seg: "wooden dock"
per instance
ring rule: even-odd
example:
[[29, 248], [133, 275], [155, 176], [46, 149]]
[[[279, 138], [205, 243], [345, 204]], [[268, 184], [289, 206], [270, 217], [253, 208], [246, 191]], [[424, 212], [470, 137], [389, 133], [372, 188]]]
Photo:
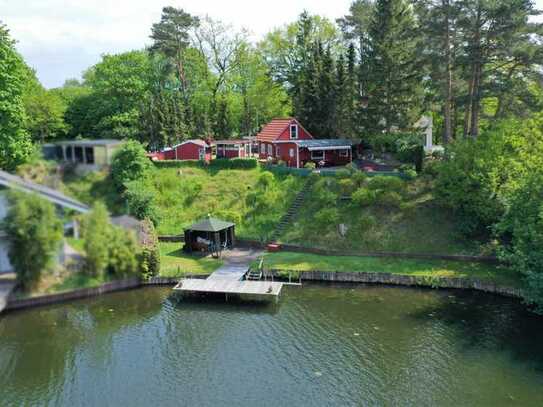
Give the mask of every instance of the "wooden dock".
[[280, 294], [283, 284], [282, 282], [263, 281], [259, 281], [220, 279], [211, 279], [209, 278], [204, 280], [200, 279], [182, 279], [173, 289], [180, 292], [191, 294], [206, 293], [224, 294], [227, 299], [229, 295], [234, 296], [246, 297], [256, 299], [266, 299], [277, 298]]

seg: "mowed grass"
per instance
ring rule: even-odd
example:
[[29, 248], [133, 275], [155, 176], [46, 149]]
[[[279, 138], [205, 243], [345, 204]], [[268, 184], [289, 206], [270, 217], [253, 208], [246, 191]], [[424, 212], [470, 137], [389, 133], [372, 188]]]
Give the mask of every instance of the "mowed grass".
[[494, 282], [497, 284], [509, 287], [519, 287], [521, 283], [520, 275], [507, 267], [503, 266], [472, 262], [436, 260], [398, 259], [371, 257], [341, 256], [329, 256], [290, 252], [278, 252], [276, 253], [267, 253], [264, 258], [264, 268], [269, 269], [303, 272], [308, 271], [353, 272], [378, 272], [423, 277], [444, 277], [471, 278]]
[[[432, 183], [424, 179], [418, 179], [408, 183], [407, 192], [400, 207], [388, 208], [374, 205], [366, 208], [357, 207], [348, 200], [338, 200], [337, 207], [339, 214], [339, 222], [319, 224], [316, 231], [314, 218], [315, 210], [309, 203], [301, 209], [299, 216], [280, 238], [281, 242], [296, 244], [308, 247], [318, 247], [328, 249], [367, 252], [389, 252], [410, 253], [488, 255], [492, 253], [494, 249], [491, 243], [482, 242], [464, 237], [458, 227], [458, 220], [451, 211], [438, 204], [432, 193]], [[361, 227], [358, 222], [363, 217], [371, 217], [374, 221]], [[338, 224], [344, 224], [348, 229], [344, 237], [339, 232]], [[314, 199], [309, 194], [307, 203]]]
[[161, 242], [159, 243], [160, 253], [160, 276], [165, 277], [183, 277], [188, 275], [201, 274], [210, 274], [213, 272], [223, 264], [222, 260], [209, 257], [200, 257], [186, 254], [182, 251], [181, 246], [184, 243]]

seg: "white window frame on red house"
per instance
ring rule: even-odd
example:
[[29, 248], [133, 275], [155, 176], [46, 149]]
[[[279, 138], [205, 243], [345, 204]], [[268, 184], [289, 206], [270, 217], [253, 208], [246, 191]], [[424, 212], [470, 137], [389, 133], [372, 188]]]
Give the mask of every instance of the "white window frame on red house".
[[268, 144], [267, 153], [268, 156], [273, 156], [273, 146], [270, 144]]
[[349, 157], [349, 150], [345, 149], [343, 149], [339, 151], [339, 157], [341, 157], [345, 158]]
[[[298, 139], [298, 125], [296, 124], [291, 124], [289, 128], [289, 131], [290, 139]], [[293, 129], [295, 130], [294, 133], [294, 137], [293, 134]]]
[[289, 151], [289, 156], [290, 158], [294, 158], [294, 148], [290, 148]]
[[266, 154], [266, 145], [265, 143], [261, 143], [261, 149], [260, 147], [261, 154]]
[[[323, 160], [325, 158], [325, 154], [324, 150], [311, 150], [311, 159], [314, 160]], [[319, 152], [321, 153], [320, 156], [315, 157], [315, 152]]]

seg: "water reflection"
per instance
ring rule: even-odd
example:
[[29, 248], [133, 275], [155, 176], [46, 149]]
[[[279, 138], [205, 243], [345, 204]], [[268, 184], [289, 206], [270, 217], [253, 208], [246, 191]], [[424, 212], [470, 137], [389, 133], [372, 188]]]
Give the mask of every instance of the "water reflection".
[[267, 304], [257, 306], [233, 302], [179, 300], [166, 288], [150, 288], [108, 295], [95, 299], [4, 315], [0, 320], [0, 403], [10, 405], [163, 405], [310, 406], [325, 405], [503, 405], [514, 401], [524, 405], [542, 405], [543, 362], [542, 319], [526, 313], [517, 302], [478, 293], [344, 285], [328, 286], [307, 284], [302, 288], [286, 288], [279, 305]]

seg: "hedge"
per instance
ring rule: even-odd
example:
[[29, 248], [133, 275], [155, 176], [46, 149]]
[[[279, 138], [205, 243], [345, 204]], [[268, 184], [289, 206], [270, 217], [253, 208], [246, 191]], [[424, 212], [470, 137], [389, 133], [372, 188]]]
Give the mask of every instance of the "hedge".
[[211, 160], [209, 163], [201, 160], [166, 160], [152, 161], [157, 168], [175, 168], [192, 167], [218, 169], [253, 169], [257, 167], [257, 159], [242, 159], [238, 158], [230, 159], [220, 158]]

